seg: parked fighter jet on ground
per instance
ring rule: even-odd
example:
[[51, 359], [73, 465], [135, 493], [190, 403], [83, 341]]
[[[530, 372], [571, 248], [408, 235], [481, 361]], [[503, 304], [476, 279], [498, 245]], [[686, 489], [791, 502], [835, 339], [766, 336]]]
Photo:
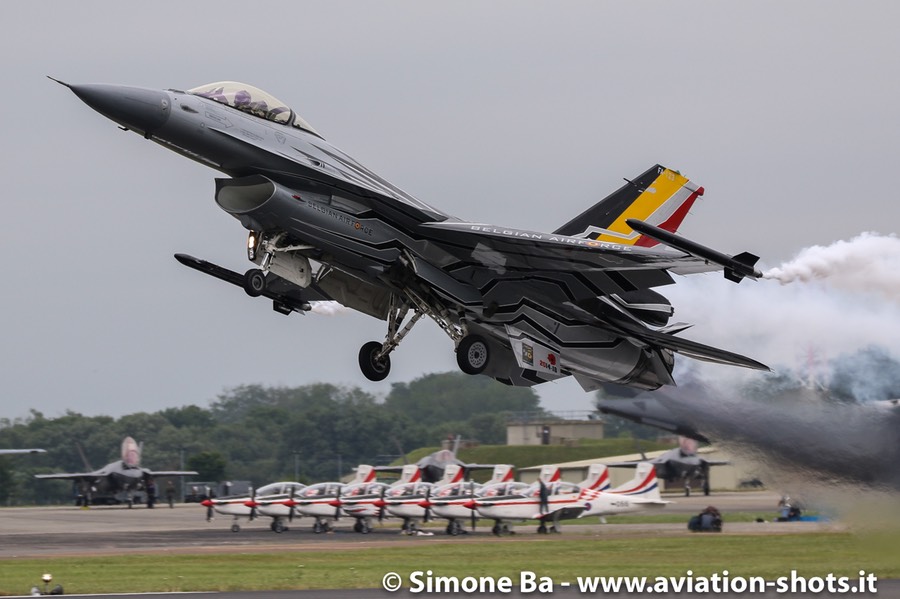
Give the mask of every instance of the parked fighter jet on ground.
[[[462, 479], [468, 478], [474, 470], [481, 470], [494, 469], [496, 464], [465, 463], [457, 457], [462, 438], [459, 434], [455, 438], [451, 449], [440, 449], [419, 459], [415, 464], [420, 471], [421, 481], [429, 483], [440, 483], [445, 476], [446, 469], [451, 465], [460, 466]], [[402, 473], [406, 466], [376, 466], [376, 472], [391, 472]]]
[[71, 85], [60, 81], [91, 107], [119, 125], [180, 154], [225, 173], [230, 178], [216, 179], [216, 203], [249, 230], [248, 259], [259, 267], [241, 274], [187, 255], [175, 256], [185, 265], [244, 288], [249, 295], [268, 297], [279, 313], [305, 312], [317, 300], [332, 300], [387, 322], [386, 340], [365, 343], [358, 354], [363, 375], [374, 381], [386, 378], [390, 370], [390, 355], [420, 318], [432, 318], [453, 341], [459, 367], [468, 374], [483, 373], [507, 384], [528, 386], [572, 375], [588, 392], [606, 381], [649, 390], [673, 383], [674, 352], [698, 359], [758, 369], [767, 368], [753, 359], [675, 336], [688, 325], [667, 323], [673, 311], [667, 299], [652, 289], [673, 283], [672, 274], [688, 274], [722, 269], [731, 281], [762, 276], [753, 266], [759, 258], [746, 252], [730, 257], [673, 234], [703, 189], [674, 170], [655, 165], [577, 217], [547, 233], [461, 220], [431, 207], [376, 175], [329, 143], [294, 110], [264, 91], [237, 82], [219, 82], [183, 91], [165, 91], [105, 84]]
[[679, 447], [666, 451], [662, 455], [648, 460], [644, 458], [640, 461], [628, 462], [605, 462], [608, 467], [637, 467], [640, 463], [649, 462], [655, 466], [657, 476], [668, 482], [683, 481], [686, 496], [691, 495], [691, 481], [698, 481], [701, 485], [704, 495], [709, 495], [710, 491], [709, 480], [709, 467], [730, 464], [723, 460], [708, 460], [698, 454], [698, 445], [695, 440], [685, 437], [679, 437]]
[[76, 481], [79, 487], [79, 501], [84, 504], [118, 502], [117, 495], [123, 493], [127, 494], [126, 501], [132, 507], [134, 491], [147, 491], [147, 485], [152, 479], [160, 477], [177, 477], [198, 475], [197, 471], [154, 471], [140, 466], [142, 447], [131, 437], [126, 437], [121, 444], [121, 459], [106, 465], [98, 470], [77, 473], [36, 474], [35, 477], [41, 479], [63, 479]]

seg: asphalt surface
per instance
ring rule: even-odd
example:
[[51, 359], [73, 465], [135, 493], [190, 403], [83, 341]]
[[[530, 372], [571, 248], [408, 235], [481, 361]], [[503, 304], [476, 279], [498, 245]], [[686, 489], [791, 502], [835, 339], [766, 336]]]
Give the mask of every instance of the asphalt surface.
[[[396, 520], [386, 520], [367, 535], [352, 532], [353, 519], [341, 519], [331, 534], [313, 534], [312, 519], [296, 518], [285, 533], [277, 534], [270, 530], [271, 519], [262, 517], [252, 522], [240, 519], [241, 532], [231, 532], [232, 517], [216, 514], [211, 522], [206, 521], [206, 509], [196, 504], [176, 504], [173, 510], [164, 505], [155, 508], [114, 506], [83, 509], [72, 506], [0, 509], [0, 558], [135, 553], [172, 552], [264, 552], [276, 550], [312, 551], [332, 548], [361, 549], [389, 544], [508, 542], [536, 533], [534, 526], [517, 525], [515, 537], [497, 538], [490, 534], [490, 522], [482, 521], [474, 533], [453, 537], [446, 535], [441, 525], [423, 529], [434, 534], [414, 537], [401, 534]], [[747, 534], [799, 533], [836, 529], [840, 524], [820, 523], [727, 523], [727, 513], [739, 511], [766, 511], [775, 517], [778, 497], [773, 493], [754, 492], [750, 493], [723, 493], [712, 496], [668, 497], [673, 502], [663, 509], [668, 513], [685, 514], [684, 523], [660, 524], [599, 524], [597, 517], [563, 523], [563, 534], [586, 534], [604, 538], [619, 537], [683, 535], [688, 516], [711, 504], [723, 511], [727, 532]]]
[[[196, 504], [177, 504], [173, 510], [164, 505], [151, 509], [144, 507], [95, 507], [83, 509], [72, 506], [36, 508], [0, 508], [0, 559], [76, 555], [116, 555], [124, 553], [236, 553], [282, 551], [319, 551], [328, 549], [353, 550], [385, 546], [457, 543], [516, 543], [536, 533], [532, 526], [518, 525], [515, 536], [498, 538], [491, 535], [487, 523], [482, 523], [475, 533], [454, 537], [444, 534], [442, 526], [427, 529], [434, 535], [411, 537], [400, 533], [398, 523], [386, 521], [367, 536], [352, 532], [352, 519], [342, 519], [332, 534], [313, 534], [309, 518], [296, 519], [287, 532], [276, 534], [269, 529], [270, 518], [262, 518], [250, 523], [240, 520], [241, 532], [231, 533], [232, 517], [218, 515], [210, 522], [206, 522], [206, 509]], [[769, 492], [744, 492], [689, 497], [670, 496], [666, 512], [685, 515], [684, 523], [662, 524], [599, 524], [595, 517], [563, 526], [563, 536], [590, 535], [598, 538], [684, 536], [687, 518], [710, 504], [724, 512], [726, 534], [800, 534], [844, 529], [840, 523], [728, 523], [728, 512], [747, 511], [769, 512], [774, 519], [779, 496]], [[355, 590], [150, 594], [144, 596], [158, 598], [212, 596], [223, 599], [259, 598], [264, 599], [357, 599], [424, 596], [404, 590], [392, 593], [379, 588]], [[900, 598], [900, 581], [879, 581], [879, 596]], [[565, 596], [580, 595], [576, 588], [557, 588], [552, 595]], [[773, 592], [769, 594], [719, 595], [715, 597], [784, 597]], [[500, 596], [474, 593], [470, 594], [440, 594], [439, 597], [477, 597]], [[538, 597], [542, 593], [523, 593], [515, 588], [507, 597]], [[661, 598], [693, 595], [655, 594]], [[808, 597], [832, 597], [825, 592]], [[624, 594], [604, 596], [630, 597]]]

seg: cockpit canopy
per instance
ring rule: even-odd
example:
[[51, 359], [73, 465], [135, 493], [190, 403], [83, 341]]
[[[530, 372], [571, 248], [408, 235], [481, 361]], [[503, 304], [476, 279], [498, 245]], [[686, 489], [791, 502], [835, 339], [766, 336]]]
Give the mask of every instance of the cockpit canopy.
[[207, 98], [261, 118], [281, 124], [289, 124], [294, 127], [304, 130], [320, 137], [319, 133], [289, 107], [271, 95], [253, 86], [237, 82], [224, 81], [205, 85], [188, 90], [188, 93]]

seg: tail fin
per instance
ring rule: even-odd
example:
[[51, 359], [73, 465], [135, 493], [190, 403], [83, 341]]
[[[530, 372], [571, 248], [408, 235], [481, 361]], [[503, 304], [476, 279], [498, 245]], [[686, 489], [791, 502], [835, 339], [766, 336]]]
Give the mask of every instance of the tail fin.
[[138, 445], [132, 437], [128, 436], [123, 440], [121, 447], [121, 459], [127, 467], [136, 468], [140, 467], [142, 449], [142, 445]]
[[514, 466], [509, 464], [496, 464], [494, 467], [491, 479], [486, 483], [489, 484], [504, 482], [511, 482], [514, 478]]
[[633, 230], [625, 221], [630, 218], [637, 218], [673, 233], [677, 230], [696, 199], [703, 195], [704, 189], [692, 183], [678, 172], [656, 164], [634, 180], [627, 180], [625, 185], [558, 229], [553, 233], [620, 244], [652, 247], [659, 242]]
[[372, 482], [376, 479], [377, 474], [372, 465], [360, 464], [356, 469], [356, 474], [352, 481], [347, 484], [352, 484]]
[[611, 485], [610, 478], [607, 466], [603, 464], [591, 464], [586, 479], [578, 486], [587, 489], [603, 491], [607, 491]]
[[435, 484], [439, 485], [443, 485], [462, 481], [464, 476], [464, 469], [459, 464], [449, 464], [445, 467], [443, 477]]
[[416, 464], [405, 464], [402, 469], [400, 479], [394, 484], [398, 485], [413, 482], [417, 482], [421, 480], [421, 470]]
[[660, 498], [659, 488], [656, 471], [654, 465], [648, 462], [642, 462], [637, 465], [633, 479], [608, 492], [618, 494], [638, 496], [649, 501], [658, 501]]
[[543, 465], [539, 475], [539, 480], [545, 483], [558, 482], [561, 478], [561, 470], [559, 466], [555, 465]]

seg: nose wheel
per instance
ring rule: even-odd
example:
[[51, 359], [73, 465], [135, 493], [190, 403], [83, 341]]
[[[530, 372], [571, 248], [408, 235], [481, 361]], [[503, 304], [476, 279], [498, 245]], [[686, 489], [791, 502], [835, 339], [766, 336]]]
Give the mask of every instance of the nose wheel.
[[365, 343], [361, 348], [359, 354], [359, 363], [361, 371], [366, 378], [374, 382], [383, 381], [388, 375], [391, 367], [390, 356], [383, 351], [383, 344], [376, 341]]
[[244, 278], [243, 287], [246, 293], [252, 297], [257, 297], [263, 294], [266, 288], [266, 275], [264, 271], [260, 269], [250, 269], [245, 273]]

